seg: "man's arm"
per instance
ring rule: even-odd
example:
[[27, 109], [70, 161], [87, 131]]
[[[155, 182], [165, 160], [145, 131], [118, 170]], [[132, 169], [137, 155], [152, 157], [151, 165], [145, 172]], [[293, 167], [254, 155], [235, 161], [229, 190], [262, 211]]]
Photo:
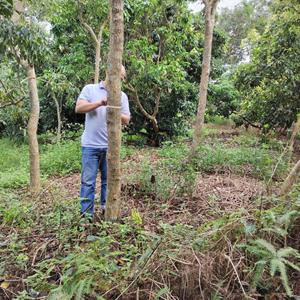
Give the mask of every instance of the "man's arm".
[[88, 102], [87, 100], [79, 99], [76, 104], [75, 111], [77, 113], [87, 113], [94, 110], [99, 107], [102, 106], [106, 106], [107, 104], [107, 100], [105, 99], [97, 101], [93, 103]]

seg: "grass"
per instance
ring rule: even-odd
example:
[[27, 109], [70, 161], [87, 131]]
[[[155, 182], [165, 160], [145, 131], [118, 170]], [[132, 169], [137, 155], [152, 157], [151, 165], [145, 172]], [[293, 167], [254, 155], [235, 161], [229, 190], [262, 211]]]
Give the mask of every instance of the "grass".
[[[46, 199], [38, 204], [32, 199], [23, 199], [10, 195], [0, 194], [0, 268], [3, 287], [14, 274], [22, 274], [23, 290], [12, 281], [9, 286], [16, 294], [14, 298], [20, 300], [35, 298], [39, 295], [48, 295], [47, 299], [83, 299], [87, 295], [100, 299], [114, 299], [123, 292], [135, 293], [138, 287], [134, 284], [127, 288], [136, 278], [141, 291], [141, 300], [147, 297], [142, 290], [152, 291], [152, 299], [158, 299], [162, 293], [178, 295], [178, 286], [187, 293], [191, 290], [197, 291], [198, 275], [208, 288], [203, 291], [207, 299], [211, 299], [213, 292], [221, 292], [222, 298], [230, 299], [230, 290], [234, 290], [241, 300], [240, 290], [234, 271], [228, 268], [225, 276], [223, 271], [229, 263], [223, 257], [241, 258], [241, 265], [237, 270], [242, 281], [250, 285], [256, 263], [255, 258], [247, 256], [253, 241], [266, 238], [279, 249], [299, 213], [299, 202], [291, 199], [289, 207], [280, 201], [271, 209], [253, 212], [240, 210], [195, 227], [179, 223], [171, 225], [161, 220], [155, 232], [143, 227], [143, 216], [136, 210], [132, 210], [131, 214], [124, 218], [122, 223], [96, 222], [88, 228], [80, 227], [78, 208], [75, 203], [55, 196], [52, 200]], [[273, 293], [275, 288], [283, 294], [284, 288], [280, 285], [279, 276], [271, 277], [267, 274], [254, 284], [267, 287], [266, 292]], [[185, 290], [183, 280], [189, 280], [189, 289]], [[255, 290], [246, 290], [250, 294], [257, 294]], [[100, 297], [109, 291], [106, 298]], [[200, 266], [195, 261], [195, 255], [199, 261]], [[151, 282], [158, 283], [151, 287]], [[196, 274], [195, 281], [192, 274]], [[206, 279], [213, 278], [212, 282]], [[164, 285], [166, 279], [169, 283]]]
[[[134, 156], [138, 153], [144, 154], [143, 170], [141, 175], [151, 190], [150, 177], [154, 174], [160, 174], [165, 173], [165, 176], [157, 176], [160, 183], [162, 196], [168, 185], [170, 190], [175, 183], [170, 176], [170, 172], [177, 173], [183, 172], [192, 179], [195, 178], [195, 172], [212, 172], [216, 169], [225, 168], [235, 169], [239, 173], [247, 172], [247, 175], [253, 176], [267, 181], [273, 173], [273, 169], [283, 148], [282, 144], [275, 140], [271, 140], [267, 143], [261, 141], [261, 139], [253, 135], [246, 134], [235, 137], [230, 143], [225, 144], [217, 140], [216, 130], [209, 129], [205, 131], [205, 135], [211, 136], [212, 141], [208, 144], [201, 145], [193, 162], [193, 172], [190, 168], [182, 167], [182, 162], [186, 162], [189, 151], [189, 145], [185, 142], [165, 142], [161, 148], [156, 150], [158, 156], [165, 159], [158, 165], [149, 162], [147, 156], [148, 150], [131, 146], [123, 146], [121, 149], [121, 159], [124, 160], [128, 157]], [[40, 146], [40, 160], [41, 174], [44, 179], [51, 175], [65, 175], [74, 172], [80, 172], [81, 164], [80, 142], [71, 140], [57, 144], [48, 144]], [[0, 161], [2, 168], [0, 176], [0, 188], [17, 188], [28, 184], [29, 180], [28, 146], [23, 144], [17, 144], [7, 139], [0, 139]], [[275, 179], [279, 180], [285, 175], [289, 165], [289, 157], [285, 156], [279, 164], [274, 176]], [[137, 178], [141, 174], [134, 174]]]
[[[6, 139], [0, 139], [0, 163], [2, 167], [0, 178], [0, 188], [17, 188], [28, 184], [29, 180], [29, 161], [28, 146], [24, 144], [17, 144], [10, 140]], [[58, 174], [63, 175], [80, 170], [81, 159], [80, 154], [80, 143], [77, 141], [69, 141], [65, 143], [42, 145], [40, 147], [40, 165], [42, 178], [46, 178], [49, 176]]]

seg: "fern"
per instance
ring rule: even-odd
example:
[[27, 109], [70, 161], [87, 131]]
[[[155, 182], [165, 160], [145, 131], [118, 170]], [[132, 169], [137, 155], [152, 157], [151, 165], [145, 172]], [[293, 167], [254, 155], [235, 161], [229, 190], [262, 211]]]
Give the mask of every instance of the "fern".
[[253, 285], [256, 286], [260, 282], [263, 273], [269, 265], [269, 272], [272, 277], [274, 277], [278, 271], [282, 284], [284, 287], [287, 295], [290, 297], [293, 295], [293, 292], [289, 285], [289, 282], [287, 272], [287, 267], [289, 267], [299, 272], [300, 272], [300, 267], [287, 259], [288, 257], [300, 258], [300, 253], [295, 249], [290, 247], [282, 248], [278, 250], [270, 243], [263, 239], [257, 239], [249, 242], [245, 247], [247, 251], [258, 257], [260, 259], [255, 265], [253, 280]]
[[285, 259], [282, 259], [283, 262], [287, 265], [299, 272], [300, 272], [300, 267], [289, 261]]
[[294, 219], [293, 218], [299, 215], [299, 211], [295, 210], [291, 210], [293, 211], [289, 211], [280, 217], [279, 216], [278, 221], [279, 225], [286, 225], [287, 227], [292, 223], [290, 222]]

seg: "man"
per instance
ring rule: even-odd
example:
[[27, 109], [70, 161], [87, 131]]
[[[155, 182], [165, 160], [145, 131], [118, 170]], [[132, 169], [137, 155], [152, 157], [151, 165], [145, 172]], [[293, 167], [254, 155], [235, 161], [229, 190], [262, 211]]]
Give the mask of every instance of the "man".
[[[94, 203], [96, 179], [99, 168], [101, 175], [101, 195], [100, 199], [101, 203], [101, 209], [105, 211], [107, 182], [107, 162], [106, 157], [108, 145], [107, 122], [106, 116], [107, 104], [107, 92], [106, 88], [107, 80], [107, 76], [105, 81], [102, 81], [98, 84], [89, 84], [84, 87], [77, 100], [75, 111], [77, 113], [85, 113], [85, 129], [81, 138], [82, 152], [82, 162], [81, 185], [80, 196], [81, 210], [81, 214], [92, 217], [94, 213]], [[121, 120], [122, 124], [128, 124], [130, 119], [130, 115], [128, 99], [126, 94], [122, 92], [121, 101]], [[121, 67], [121, 80], [125, 80], [126, 72], [124, 66]]]

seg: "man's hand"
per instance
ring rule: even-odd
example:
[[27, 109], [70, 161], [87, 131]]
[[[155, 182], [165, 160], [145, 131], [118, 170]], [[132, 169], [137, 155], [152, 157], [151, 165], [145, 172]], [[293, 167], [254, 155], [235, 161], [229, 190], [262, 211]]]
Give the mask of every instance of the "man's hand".
[[125, 114], [121, 114], [121, 123], [124, 125], [128, 125], [130, 120], [130, 116], [129, 116]]
[[101, 106], [107, 106], [107, 98], [100, 100], [102, 102]]

